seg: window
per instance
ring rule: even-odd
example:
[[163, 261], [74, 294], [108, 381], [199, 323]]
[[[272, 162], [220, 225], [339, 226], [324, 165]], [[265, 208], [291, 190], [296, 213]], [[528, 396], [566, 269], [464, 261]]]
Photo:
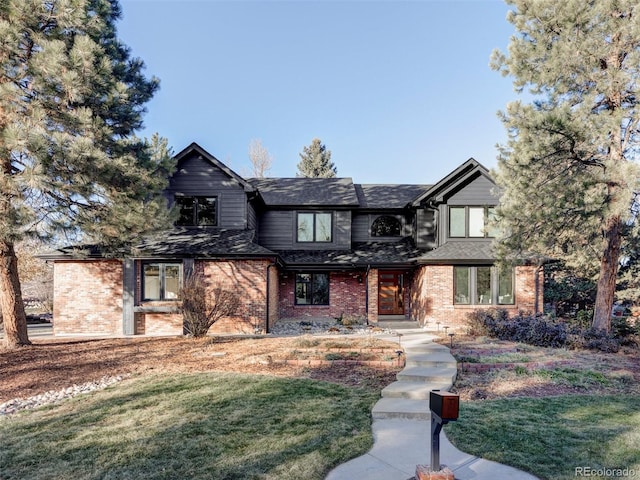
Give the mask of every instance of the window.
[[329, 273], [304, 273], [302, 274], [296, 274], [295, 293], [295, 305], [329, 305]]
[[176, 204], [179, 210], [179, 216], [176, 225], [181, 226], [217, 226], [217, 197], [202, 197], [176, 197]]
[[466, 230], [465, 213], [465, 207], [450, 207], [449, 212], [449, 237], [465, 237]]
[[332, 213], [298, 213], [297, 218], [297, 242], [332, 242]]
[[496, 236], [496, 229], [488, 226], [489, 221], [495, 220], [495, 207], [452, 207], [449, 207], [449, 238], [483, 238]]
[[182, 269], [182, 265], [178, 263], [143, 263], [142, 289], [143, 293], [143, 300], [178, 300], [181, 283]]
[[498, 270], [497, 267], [484, 266], [470, 267], [465, 266], [463, 267], [454, 267], [454, 304], [467, 305], [488, 305], [492, 304], [503, 305], [512, 305], [515, 303], [514, 292], [514, 278], [513, 269], [508, 269]]
[[372, 236], [382, 237], [401, 236], [401, 223], [399, 219], [395, 217], [386, 215], [376, 218], [372, 224], [371, 231]]

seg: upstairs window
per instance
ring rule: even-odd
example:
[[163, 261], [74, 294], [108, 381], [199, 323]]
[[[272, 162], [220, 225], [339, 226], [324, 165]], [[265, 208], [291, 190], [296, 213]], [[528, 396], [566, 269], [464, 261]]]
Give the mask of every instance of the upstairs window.
[[371, 235], [377, 237], [393, 237], [401, 235], [401, 222], [395, 217], [386, 215], [376, 218], [372, 224], [371, 231]]
[[195, 197], [176, 197], [175, 201], [179, 211], [179, 216], [176, 225], [181, 226], [217, 226], [217, 197], [212, 197], [199, 196]]
[[332, 213], [298, 213], [297, 218], [297, 242], [332, 242]]
[[453, 206], [449, 208], [449, 238], [481, 238], [494, 237], [496, 233], [495, 229], [489, 226], [489, 222], [495, 220], [495, 207], [475, 207]]
[[142, 284], [143, 300], [178, 300], [182, 274], [182, 265], [179, 263], [143, 263], [143, 269]]

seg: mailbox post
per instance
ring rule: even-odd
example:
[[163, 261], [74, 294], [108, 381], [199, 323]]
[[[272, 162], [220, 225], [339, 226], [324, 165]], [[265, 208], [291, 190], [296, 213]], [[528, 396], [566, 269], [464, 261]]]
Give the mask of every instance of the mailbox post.
[[439, 436], [443, 425], [450, 421], [454, 421], [458, 419], [459, 411], [459, 395], [448, 392], [436, 390], [431, 390], [430, 395], [431, 425], [431, 471], [438, 471], [441, 469], [439, 456], [440, 452], [440, 447]]

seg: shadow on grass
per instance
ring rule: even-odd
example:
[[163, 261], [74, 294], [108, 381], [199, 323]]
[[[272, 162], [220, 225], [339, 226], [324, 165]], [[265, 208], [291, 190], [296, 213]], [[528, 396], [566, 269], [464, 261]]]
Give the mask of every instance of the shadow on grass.
[[49, 408], [0, 419], [0, 437], [4, 439], [0, 455], [0, 477], [4, 480], [28, 478], [33, 479], [118, 479], [135, 478], [158, 479], [321, 479], [336, 465], [367, 451], [371, 447], [370, 410], [377, 397], [364, 390], [308, 380], [232, 374], [200, 374], [173, 376], [159, 375], [126, 381], [114, 388], [70, 400]]
[[449, 439], [461, 450], [467, 453], [523, 469], [543, 479], [568, 479], [576, 477], [576, 468], [605, 469], [633, 469], [640, 475], [640, 397], [636, 395], [584, 395], [554, 397], [507, 399], [462, 403], [459, 420], [446, 426], [445, 431]]

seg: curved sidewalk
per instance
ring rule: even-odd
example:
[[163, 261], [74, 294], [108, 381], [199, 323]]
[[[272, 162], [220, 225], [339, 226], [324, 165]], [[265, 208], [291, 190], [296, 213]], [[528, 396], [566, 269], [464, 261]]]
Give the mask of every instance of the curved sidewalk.
[[[397, 375], [398, 380], [382, 390], [382, 398], [372, 409], [374, 445], [368, 453], [339, 466], [330, 472], [325, 480], [408, 480], [414, 477], [417, 465], [430, 464], [430, 412], [428, 404], [429, 392], [433, 389], [449, 390], [456, 376], [456, 363], [448, 348], [433, 342], [434, 335], [418, 329], [402, 330], [401, 342], [407, 358], [405, 368]], [[456, 449], [442, 432], [440, 439], [440, 464], [453, 470], [456, 480], [537, 480], [534, 476], [516, 469], [464, 453]], [[397, 334], [389, 339], [398, 340]]]

